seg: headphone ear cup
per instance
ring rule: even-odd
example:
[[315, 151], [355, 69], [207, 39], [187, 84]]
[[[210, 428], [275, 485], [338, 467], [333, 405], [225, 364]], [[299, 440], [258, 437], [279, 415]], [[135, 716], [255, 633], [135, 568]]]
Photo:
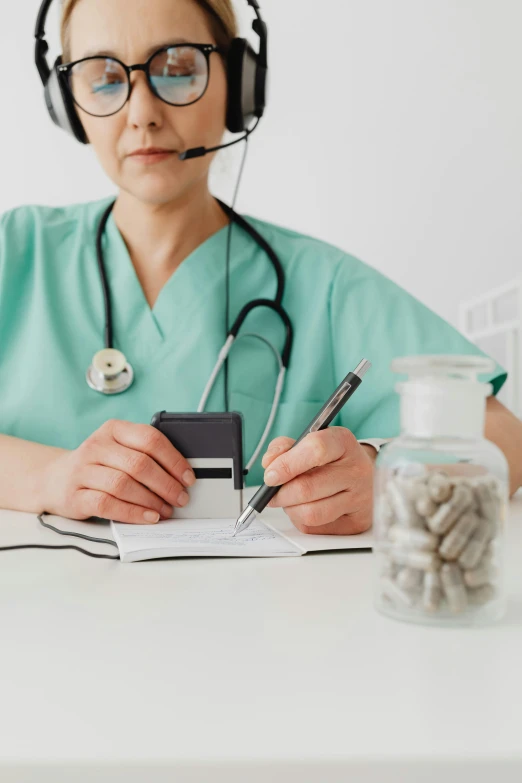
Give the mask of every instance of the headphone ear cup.
[[227, 128], [232, 133], [244, 132], [252, 116], [261, 116], [264, 111], [266, 71], [259, 68], [257, 55], [246, 39], [236, 38], [232, 42], [229, 50], [227, 63], [228, 83]]
[[72, 135], [75, 139], [84, 144], [89, 143], [84, 129], [76, 110], [74, 103], [64, 84], [58, 68], [62, 61], [61, 57], [58, 57], [50, 73], [50, 75], [44, 89], [44, 95], [48, 111], [51, 118], [56, 125]]

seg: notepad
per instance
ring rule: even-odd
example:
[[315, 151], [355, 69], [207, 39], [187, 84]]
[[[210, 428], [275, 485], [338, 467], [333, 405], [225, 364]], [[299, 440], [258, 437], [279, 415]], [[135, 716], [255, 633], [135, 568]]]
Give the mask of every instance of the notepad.
[[133, 525], [111, 522], [112, 531], [119, 550], [121, 562], [133, 562], [152, 559], [176, 557], [292, 557], [304, 555], [308, 552], [347, 549], [371, 549], [372, 537], [370, 533], [353, 536], [318, 536], [301, 534], [282, 513], [267, 510], [264, 515], [253, 522], [248, 529], [233, 537], [236, 520], [180, 519], [163, 521], [155, 525]]

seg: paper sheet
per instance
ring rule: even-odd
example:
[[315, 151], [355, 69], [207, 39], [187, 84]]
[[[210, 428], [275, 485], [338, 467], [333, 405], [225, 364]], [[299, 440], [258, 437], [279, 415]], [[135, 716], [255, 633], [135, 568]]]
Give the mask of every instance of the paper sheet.
[[231, 537], [237, 520], [211, 520], [192, 519], [166, 521], [153, 525], [129, 525], [113, 522], [112, 527], [122, 558], [146, 552], [154, 557], [185, 556], [227, 556], [254, 557], [299, 555], [303, 553], [295, 545], [264, 525], [259, 519], [255, 520], [246, 531]]

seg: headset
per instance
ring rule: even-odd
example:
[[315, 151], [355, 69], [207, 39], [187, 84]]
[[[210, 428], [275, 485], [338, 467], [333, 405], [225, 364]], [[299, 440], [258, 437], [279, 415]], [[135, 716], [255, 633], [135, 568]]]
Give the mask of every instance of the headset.
[[[226, 66], [228, 89], [228, 98], [226, 116], [226, 128], [233, 133], [246, 133], [243, 137], [233, 142], [210, 149], [196, 148], [183, 153], [183, 159], [197, 157], [240, 142], [254, 130], [266, 107], [268, 62], [267, 63], [268, 40], [267, 26], [261, 17], [259, 3], [255, 0], [245, 0], [257, 16], [251, 26], [259, 38], [259, 53], [255, 52], [247, 39], [238, 37], [233, 40], [228, 51]], [[48, 14], [53, 0], [43, 0], [37, 18], [35, 30], [35, 61], [44, 89], [45, 102], [50, 116], [56, 125], [70, 134], [78, 141], [85, 144], [89, 142], [74, 103], [66, 87], [63, 74], [58, 70], [63, 61], [61, 54], [50, 69], [46, 56], [49, 49], [45, 36], [45, 27]], [[249, 131], [248, 126], [253, 117], [257, 118], [256, 125]]]

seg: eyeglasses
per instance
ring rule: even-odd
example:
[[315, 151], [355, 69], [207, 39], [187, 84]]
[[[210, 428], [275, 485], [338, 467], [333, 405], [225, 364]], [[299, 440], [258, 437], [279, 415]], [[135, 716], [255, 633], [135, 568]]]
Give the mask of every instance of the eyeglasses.
[[116, 58], [99, 55], [58, 66], [58, 70], [75, 103], [85, 112], [95, 117], [108, 117], [120, 111], [129, 99], [132, 88], [130, 78], [132, 71], [144, 71], [148, 84], [154, 95], [169, 105], [180, 106], [189, 106], [202, 98], [208, 86], [210, 71], [210, 53], [223, 51], [218, 47], [208, 44], [177, 44], [163, 48], [152, 54], [146, 63], [127, 66]]

